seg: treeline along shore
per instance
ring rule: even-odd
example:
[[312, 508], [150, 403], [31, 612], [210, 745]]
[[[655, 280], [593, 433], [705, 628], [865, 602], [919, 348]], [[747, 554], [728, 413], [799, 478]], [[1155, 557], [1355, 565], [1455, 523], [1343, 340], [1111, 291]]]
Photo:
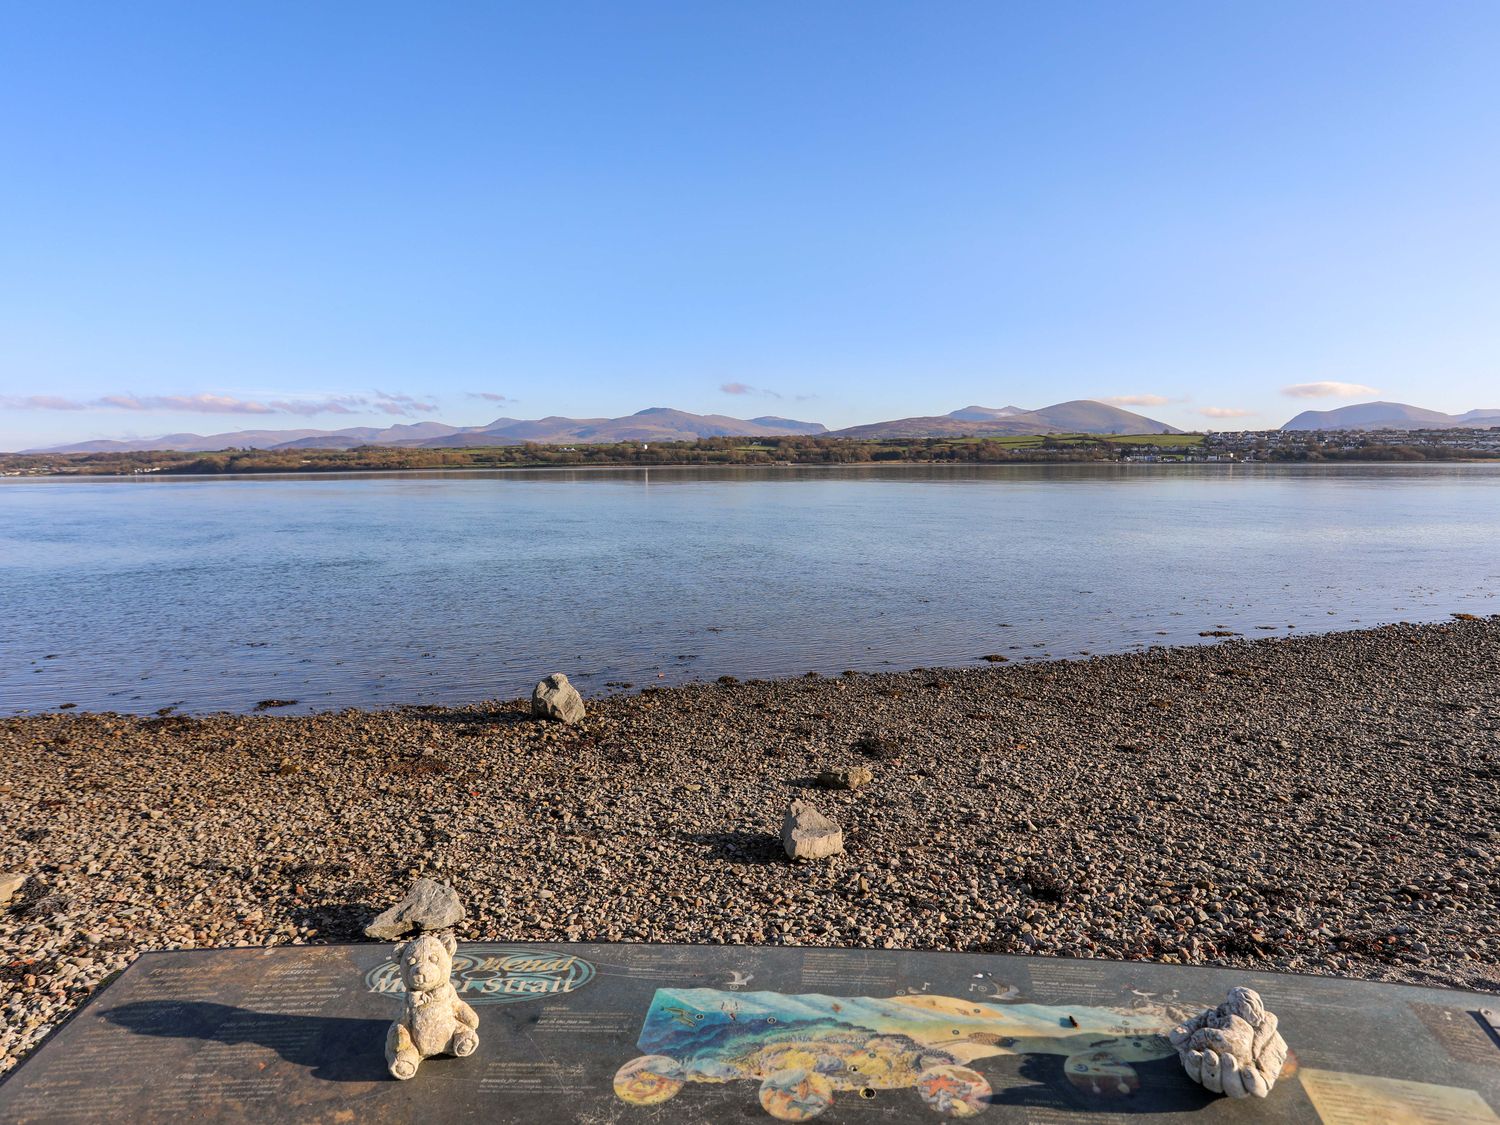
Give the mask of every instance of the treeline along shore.
[[[595, 698], [578, 727], [532, 719], [523, 701], [304, 716], [51, 713], [0, 720], [0, 869], [24, 878], [0, 910], [0, 1068], [8, 1068], [141, 950], [359, 940], [362, 925], [424, 873], [451, 880], [469, 907], [465, 940], [721, 942], [940, 949], [1209, 963], [1500, 989], [1500, 822], [1500, 616], [1452, 622], [1185, 648], [1022, 666], [708, 684]], [[790, 798], [809, 798], [844, 826], [847, 854], [818, 864], [788, 863], [775, 835]], [[868, 766], [874, 781], [852, 791], [817, 788], [819, 772]]]
[[1101, 435], [1071, 434], [957, 438], [861, 439], [819, 436], [707, 438], [691, 442], [625, 442], [565, 445], [522, 444], [458, 448], [361, 446], [350, 449], [230, 449], [213, 452], [135, 451], [0, 454], [0, 474], [11, 476], [112, 476], [150, 474], [315, 473], [363, 471], [677, 465], [714, 466], [967, 463], [972, 464], [1130, 462], [1390, 462], [1500, 460], [1500, 433], [1450, 430], [1415, 433], [1279, 433]]

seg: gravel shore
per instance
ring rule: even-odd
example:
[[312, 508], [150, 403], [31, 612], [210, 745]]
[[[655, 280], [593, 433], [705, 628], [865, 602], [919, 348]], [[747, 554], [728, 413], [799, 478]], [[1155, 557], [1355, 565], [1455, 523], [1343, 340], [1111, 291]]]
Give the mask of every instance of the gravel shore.
[[[452, 881], [469, 907], [464, 939], [777, 943], [1039, 953], [1220, 964], [1500, 989], [1500, 617], [1289, 639], [1267, 639], [1046, 664], [705, 685], [595, 699], [580, 728], [532, 721], [523, 702], [305, 716], [138, 717], [68, 712], [0, 720], [0, 868], [29, 878], [0, 916], [0, 1073], [9, 1069], [58, 1021], [142, 949], [359, 940], [361, 925], [425, 873]], [[843, 825], [848, 854], [819, 864], [787, 863], [776, 836], [790, 798], [808, 798]], [[815, 788], [818, 772], [868, 766], [875, 780], [854, 792]]]

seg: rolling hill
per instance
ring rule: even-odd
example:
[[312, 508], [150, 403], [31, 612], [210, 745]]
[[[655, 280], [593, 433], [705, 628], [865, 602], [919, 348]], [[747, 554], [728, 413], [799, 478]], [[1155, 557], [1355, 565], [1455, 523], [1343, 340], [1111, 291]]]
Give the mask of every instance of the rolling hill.
[[1056, 433], [1132, 434], [1182, 432], [1159, 421], [1093, 400], [1072, 400], [1036, 410], [1022, 411], [1012, 407], [994, 409], [970, 406], [942, 416], [907, 418], [852, 427], [832, 432], [832, 436], [855, 438], [912, 438], [978, 436], [1004, 436]]
[[1476, 409], [1461, 415], [1454, 415], [1401, 403], [1379, 401], [1351, 405], [1324, 411], [1303, 411], [1280, 428], [1284, 431], [1407, 429], [1485, 428], [1500, 425], [1500, 409]]

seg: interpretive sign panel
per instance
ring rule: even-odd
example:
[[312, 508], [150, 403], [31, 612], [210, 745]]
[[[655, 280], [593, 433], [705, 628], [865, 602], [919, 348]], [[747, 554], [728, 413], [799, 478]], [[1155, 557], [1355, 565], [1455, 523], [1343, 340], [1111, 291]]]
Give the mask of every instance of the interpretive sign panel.
[[[1482, 1014], [1500, 1008], [1500, 998], [1464, 992], [1241, 971], [1100, 961], [894, 951], [649, 945], [461, 945], [454, 969], [455, 987], [480, 1016], [480, 1049], [468, 1059], [430, 1058], [410, 1082], [390, 1078], [383, 1054], [386, 1031], [403, 1001], [391, 945], [360, 945], [145, 954], [0, 1086], [0, 1122], [129, 1120], [396, 1122], [422, 1120], [615, 1124], [745, 1120], [901, 1123], [976, 1116], [997, 1122], [1173, 1121], [1500, 1123], [1500, 1042]], [[1220, 1002], [1233, 984], [1255, 988], [1278, 1017], [1293, 1054], [1269, 1099], [1236, 1101], [1210, 1094], [1189, 1080], [1162, 1034], [1183, 1017]]]

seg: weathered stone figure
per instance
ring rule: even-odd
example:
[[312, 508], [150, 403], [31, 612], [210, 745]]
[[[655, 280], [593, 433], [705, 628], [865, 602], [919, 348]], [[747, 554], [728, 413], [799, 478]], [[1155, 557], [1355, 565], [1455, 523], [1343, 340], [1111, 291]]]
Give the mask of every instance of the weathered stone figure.
[[1189, 1076], [1210, 1091], [1236, 1098], [1268, 1096], [1280, 1074], [1289, 1050], [1278, 1030], [1278, 1018], [1265, 1008], [1259, 995], [1251, 989], [1239, 987], [1230, 990], [1225, 1003], [1203, 1012], [1175, 1028], [1168, 1036]]
[[414, 1077], [422, 1060], [433, 1056], [447, 1054], [465, 1058], [478, 1047], [478, 1017], [473, 1008], [459, 998], [451, 982], [452, 962], [458, 945], [452, 933], [422, 935], [397, 948], [396, 957], [406, 992], [404, 1012], [389, 1028], [385, 1054], [391, 1074], [402, 1081]]

